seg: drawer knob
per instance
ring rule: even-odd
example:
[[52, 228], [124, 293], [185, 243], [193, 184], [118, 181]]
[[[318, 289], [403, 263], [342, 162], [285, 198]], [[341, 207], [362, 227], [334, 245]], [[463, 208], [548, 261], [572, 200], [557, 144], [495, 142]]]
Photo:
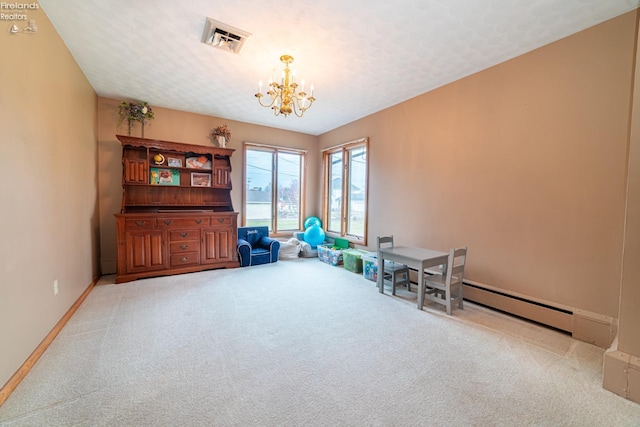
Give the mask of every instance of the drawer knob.
[[182, 232], [180, 233], [181, 237], [185, 238], [190, 234], [187, 232]]
[[185, 250], [188, 249], [189, 245], [187, 244], [182, 244], [181, 247], [181, 249]]
[[167, 225], [171, 225], [173, 222], [173, 220], [164, 220], [164, 223]]
[[136, 225], [142, 227], [140, 226], [144, 226], [146, 223], [146, 221], [142, 220], [138, 220], [137, 222], [136, 220]]
[[194, 221], [198, 224], [201, 224], [202, 223], [202, 219], [197, 219]]
[[223, 218], [218, 218], [218, 222], [221, 223], [222, 223], [226, 220]]
[[189, 261], [189, 258], [187, 257], [183, 257], [182, 259], [181, 257], [181, 262], [185, 262]]

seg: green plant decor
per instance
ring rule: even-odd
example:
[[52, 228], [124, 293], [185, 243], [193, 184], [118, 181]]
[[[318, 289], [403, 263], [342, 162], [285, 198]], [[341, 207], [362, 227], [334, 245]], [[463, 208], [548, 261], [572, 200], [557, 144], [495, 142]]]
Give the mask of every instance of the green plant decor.
[[119, 120], [118, 125], [122, 124], [122, 122], [126, 121], [128, 125], [128, 135], [131, 136], [131, 128], [134, 122], [140, 122], [142, 127], [142, 136], [144, 139], [144, 126], [147, 121], [154, 119], [154, 114], [152, 109], [147, 102], [130, 102], [122, 101], [119, 107]]

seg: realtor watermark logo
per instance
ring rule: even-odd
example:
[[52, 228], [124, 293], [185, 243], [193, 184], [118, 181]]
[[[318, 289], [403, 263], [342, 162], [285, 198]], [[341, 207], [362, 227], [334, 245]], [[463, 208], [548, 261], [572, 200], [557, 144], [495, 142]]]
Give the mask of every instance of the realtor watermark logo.
[[25, 33], [32, 34], [38, 31], [35, 23], [35, 19], [28, 14], [41, 8], [37, 2], [28, 3], [6, 2], [0, 2], [0, 21], [11, 21], [8, 30], [8, 34], [15, 35], [21, 33]]

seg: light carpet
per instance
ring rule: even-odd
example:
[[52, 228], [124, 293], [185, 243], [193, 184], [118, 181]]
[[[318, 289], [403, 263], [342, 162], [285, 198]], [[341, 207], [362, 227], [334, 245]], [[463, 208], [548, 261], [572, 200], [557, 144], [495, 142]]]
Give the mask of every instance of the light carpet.
[[149, 279], [115, 285], [112, 277], [103, 278], [35, 366], [0, 409], [1, 426], [339, 426], [640, 426], [640, 406], [604, 390], [601, 385], [604, 350], [561, 333], [470, 304], [448, 316], [436, 305], [422, 311], [415, 309], [415, 292], [400, 291], [398, 296], [379, 295], [374, 283], [344, 269], [323, 264], [316, 259], [299, 259], [252, 267]]

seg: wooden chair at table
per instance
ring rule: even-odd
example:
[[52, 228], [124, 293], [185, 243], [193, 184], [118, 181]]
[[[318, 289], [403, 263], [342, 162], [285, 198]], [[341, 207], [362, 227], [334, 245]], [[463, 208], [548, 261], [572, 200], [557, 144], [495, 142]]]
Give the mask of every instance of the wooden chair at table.
[[463, 281], [467, 252], [467, 247], [464, 247], [450, 250], [447, 264], [443, 270], [438, 273], [430, 275], [425, 275], [424, 282], [424, 298], [439, 304], [445, 305], [447, 314], [451, 315], [453, 307], [456, 303], [459, 309], [463, 309]]
[[[389, 261], [385, 261], [383, 277], [383, 287], [385, 281], [389, 281], [392, 286], [392, 295], [396, 295], [396, 285], [405, 285], [407, 289], [411, 290], [409, 274], [409, 269], [407, 265]], [[377, 249], [383, 248], [394, 248], [394, 243], [393, 236], [382, 236], [377, 238]], [[379, 265], [379, 271], [382, 269]]]

